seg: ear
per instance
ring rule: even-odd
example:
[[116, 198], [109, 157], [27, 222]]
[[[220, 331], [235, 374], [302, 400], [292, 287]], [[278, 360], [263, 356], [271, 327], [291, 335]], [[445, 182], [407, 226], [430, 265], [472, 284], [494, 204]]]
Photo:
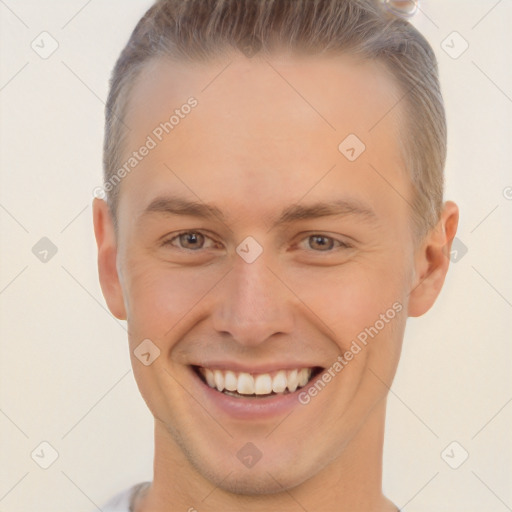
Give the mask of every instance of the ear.
[[416, 317], [424, 314], [431, 308], [440, 292], [449, 267], [451, 246], [456, 233], [459, 217], [458, 205], [448, 200], [444, 205], [439, 222], [427, 235], [416, 252], [415, 259], [415, 279], [409, 297], [408, 316]]
[[95, 198], [93, 201], [93, 217], [94, 229], [98, 250], [98, 265], [99, 277], [101, 288], [109, 309], [115, 317], [122, 320], [126, 320], [126, 313], [121, 285], [117, 268], [117, 241], [112, 218], [107, 204], [103, 199]]

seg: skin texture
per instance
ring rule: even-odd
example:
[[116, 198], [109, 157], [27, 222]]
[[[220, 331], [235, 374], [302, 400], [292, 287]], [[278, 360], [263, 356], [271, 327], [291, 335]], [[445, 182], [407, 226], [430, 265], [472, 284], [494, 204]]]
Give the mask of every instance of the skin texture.
[[[153, 61], [135, 83], [124, 122], [131, 128], [125, 148], [125, 157], [141, 146], [155, 128], [193, 95], [199, 103], [121, 182], [117, 237], [105, 201], [94, 199], [94, 220], [101, 287], [112, 314], [128, 321], [130, 352], [137, 385], [155, 419], [154, 480], [146, 496], [137, 506], [137, 512], [196, 509], [201, 511], [383, 511], [397, 509], [381, 492], [382, 450], [386, 397], [398, 364], [407, 316], [421, 316], [432, 306], [441, 289], [449, 264], [447, 255], [457, 228], [458, 208], [447, 201], [438, 225], [418, 245], [413, 242], [411, 216], [412, 189], [399, 146], [401, 111], [395, 104], [401, 93], [379, 63], [361, 62], [349, 56], [315, 58], [280, 55], [267, 59], [233, 55], [204, 64]], [[193, 389], [188, 365], [223, 359], [249, 364], [304, 362], [328, 368], [349, 349], [354, 339], [397, 302], [403, 308], [308, 405], [297, 405], [290, 416], [248, 421], [233, 419], [186, 390]], [[283, 209], [296, 203], [304, 206], [343, 198], [373, 211], [374, 215], [348, 214], [305, 219], [274, 226]], [[224, 217], [207, 219], [144, 210], [155, 198], [170, 194], [218, 206]], [[347, 134], [357, 134], [367, 149], [352, 163], [337, 148]], [[250, 235], [264, 248], [258, 259], [249, 265], [236, 252], [237, 246]], [[150, 366], [142, 365], [133, 352], [143, 339], [151, 339], [161, 354]], [[264, 454], [256, 465], [247, 469], [235, 455], [248, 440]], [[197, 238], [172, 238], [186, 230], [198, 233]]]

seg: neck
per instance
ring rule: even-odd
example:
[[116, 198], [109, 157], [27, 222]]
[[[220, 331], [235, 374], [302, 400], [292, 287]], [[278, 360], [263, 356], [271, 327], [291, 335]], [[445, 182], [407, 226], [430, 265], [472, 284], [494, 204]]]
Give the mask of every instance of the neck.
[[165, 512], [171, 510], [211, 512], [221, 510], [228, 512], [265, 512], [269, 510], [279, 510], [283, 512], [296, 512], [300, 510], [326, 510], [340, 512], [396, 512], [397, 508], [383, 496], [381, 488], [383, 439], [384, 435], [385, 399], [370, 414], [363, 425], [346, 445], [339, 457], [306, 480], [277, 493], [244, 495], [234, 494], [222, 488], [222, 483], [216, 487], [201, 473], [200, 469], [191, 464], [183, 450], [171, 434], [159, 420], [155, 420], [155, 450], [153, 482], [136, 507], [135, 512]]

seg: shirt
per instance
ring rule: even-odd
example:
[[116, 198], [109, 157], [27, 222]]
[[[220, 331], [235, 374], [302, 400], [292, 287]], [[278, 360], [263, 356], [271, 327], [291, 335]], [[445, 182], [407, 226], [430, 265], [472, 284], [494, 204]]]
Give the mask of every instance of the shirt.
[[150, 485], [151, 482], [142, 482], [128, 488], [118, 493], [100, 508], [104, 512], [134, 512], [134, 505], [137, 494], [146, 487]]
[[[151, 482], [142, 482], [131, 487], [119, 493], [100, 508], [104, 512], [134, 512], [134, 505], [136, 497], [145, 487], [150, 485]], [[396, 512], [401, 512], [398, 508]]]

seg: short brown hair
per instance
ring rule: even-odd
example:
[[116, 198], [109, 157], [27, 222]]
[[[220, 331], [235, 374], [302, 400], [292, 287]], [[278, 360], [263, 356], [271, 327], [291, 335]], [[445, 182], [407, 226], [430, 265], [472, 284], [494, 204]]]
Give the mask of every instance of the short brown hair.
[[[408, 21], [385, 10], [380, 0], [158, 0], [146, 13], [138, 23], [113, 70], [106, 110], [106, 120], [104, 144], [104, 181], [111, 179], [120, 163], [122, 144], [126, 131], [122, 122], [132, 85], [144, 66], [151, 59], [165, 56], [184, 60], [203, 61], [233, 49], [246, 53], [249, 45], [252, 52], [269, 55], [281, 48], [310, 54], [350, 52], [368, 60], [376, 60], [385, 64], [400, 86], [403, 95], [400, 100], [406, 114], [404, 153], [414, 189], [412, 212], [417, 233], [420, 237], [437, 224], [443, 203], [443, 172], [446, 156], [446, 121], [438, 74], [437, 60], [429, 43]], [[106, 196], [115, 224], [119, 187], [114, 187]]]

